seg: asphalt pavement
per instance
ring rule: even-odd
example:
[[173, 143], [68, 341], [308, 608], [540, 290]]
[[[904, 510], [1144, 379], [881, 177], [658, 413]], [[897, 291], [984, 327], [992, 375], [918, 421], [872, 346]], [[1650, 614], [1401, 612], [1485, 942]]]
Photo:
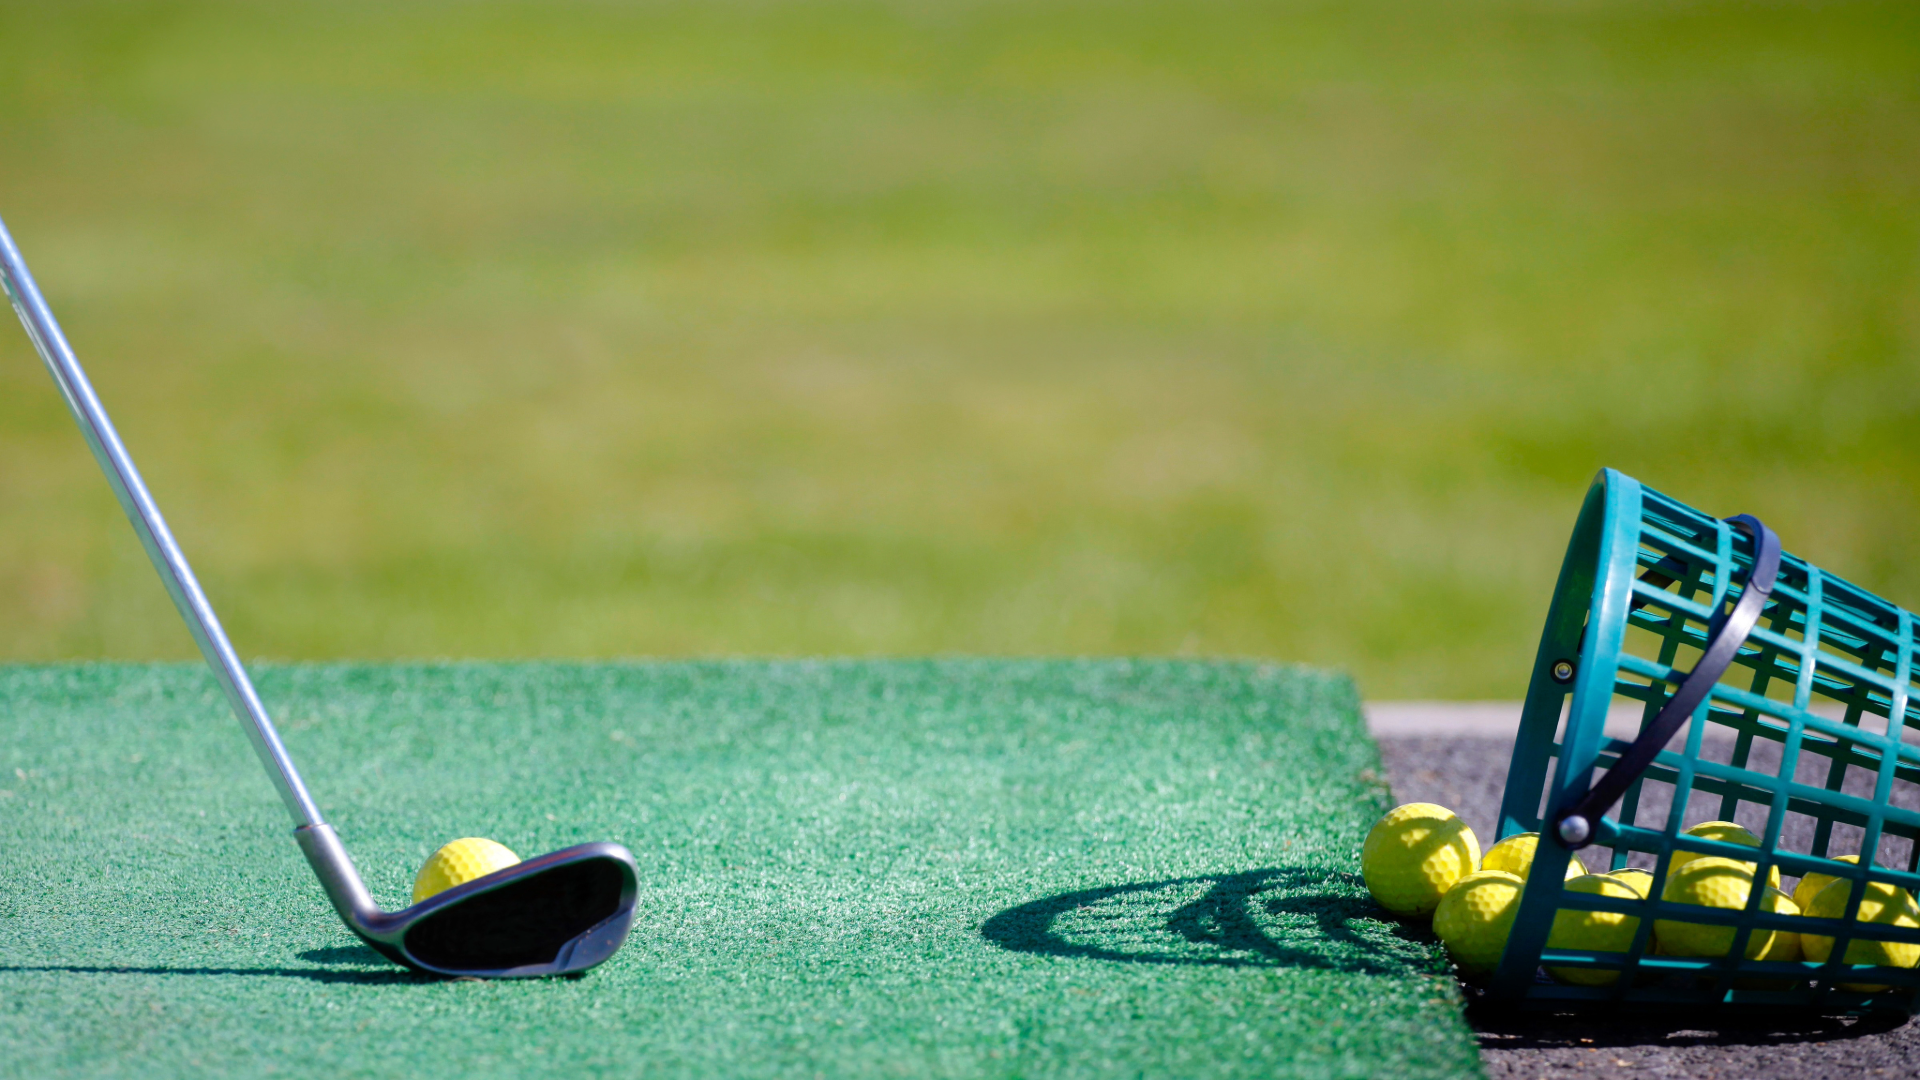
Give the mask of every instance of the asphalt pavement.
[[[1488, 1074], [1494, 1078], [1541, 1078], [1634, 1077], [1816, 1080], [1886, 1076], [1920, 1076], [1920, 1021], [1895, 1018], [1740, 1016], [1715, 1013], [1658, 1017], [1512, 1015], [1475, 1007], [1468, 1009]], [[1404, 703], [1371, 707], [1369, 714], [1397, 802], [1429, 801], [1454, 809], [1483, 837], [1493, 835], [1519, 706], [1496, 703], [1429, 706]]]

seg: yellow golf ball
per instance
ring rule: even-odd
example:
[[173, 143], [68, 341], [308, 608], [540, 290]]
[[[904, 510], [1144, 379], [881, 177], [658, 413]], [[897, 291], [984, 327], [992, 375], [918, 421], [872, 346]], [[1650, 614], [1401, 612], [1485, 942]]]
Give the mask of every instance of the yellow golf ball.
[[1484, 870], [1469, 874], [1447, 891], [1434, 912], [1432, 927], [1463, 974], [1474, 977], [1490, 974], [1499, 964], [1518, 910], [1523, 881], [1519, 876], [1506, 871]]
[[[1813, 901], [1826, 886], [1839, 879], [1832, 875], [1816, 871], [1808, 874], [1801, 878], [1792, 891], [1792, 899], [1803, 912], [1810, 907]], [[1859, 854], [1837, 856], [1835, 861], [1859, 865]]]
[[[1856, 916], [1856, 922], [1868, 926], [1920, 928], [1920, 906], [1906, 890], [1884, 882], [1867, 882]], [[1907, 968], [1915, 967], [1920, 960], [1920, 944], [1854, 938], [1849, 944], [1843, 959], [1845, 963]], [[1830, 883], [1815, 897], [1805, 914], [1812, 917], [1839, 919], [1843, 914], [1854, 882], [1841, 879]], [[1834, 938], [1810, 933], [1799, 935], [1806, 959], [1820, 963], [1828, 962], [1834, 945]], [[1842, 990], [1871, 993], [1887, 989], [1883, 984], [1839, 984]]]
[[[1775, 931], [1771, 944], [1757, 959], [1766, 962], [1796, 962], [1801, 960], [1803, 953], [1801, 935], [1795, 932]], [[1779, 890], [1768, 887], [1768, 894], [1763, 900], [1763, 906], [1766, 910], [1789, 916], [1802, 915], [1801, 908], [1789, 897]], [[1799, 984], [1801, 980], [1790, 980], [1758, 978], [1734, 980], [1734, 987], [1742, 989], [1760, 989], [1767, 990], [1788, 989]]]
[[1362, 876], [1372, 895], [1388, 912], [1407, 917], [1430, 916], [1450, 887], [1478, 868], [1480, 849], [1472, 830], [1452, 812], [1435, 804], [1409, 803], [1391, 810], [1371, 829], [1365, 841], [1362, 856]]
[[[1500, 870], [1516, 874], [1524, 880], [1528, 878], [1538, 845], [1539, 833], [1528, 832], [1511, 835], [1499, 841], [1487, 850], [1479, 865], [1481, 869]], [[1564, 876], [1569, 881], [1586, 874], [1586, 869], [1576, 852], [1569, 859]]]
[[[1803, 958], [1803, 946], [1801, 934], [1789, 931], [1776, 931], [1771, 945], [1759, 959], [1770, 962], [1797, 962]], [[1789, 916], [1802, 915], [1802, 909], [1789, 897], [1779, 890], [1769, 887], [1769, 893], [1762, 907], [1768, 911]]]
[[[1638, 917], [1612, 912], [1564, 909], [1556, 913], [1546, 944], [1548, 948], [1585, 950], [1600, 952], [1626, 952], [1631, 945], [1639, 924]], [[1609, 875], [1584, 875], [1567, 881], [1565, 891], [1629, 899], [1642, 898], [1631, 886]], [[1549, 967], [1548, 974], [1559, 981], [1578, 985], [1607, 986], [1617, 982], [1618, 971], [1591, 968]]]
[[[1754, 864], [1716, 857], [1697, 857], [1668, 874], [1662, 896], [1665, 901], [1731, 910], [1744, 910], [1753, 886]], [[1718, 957], [1728, 954], [1737, 932], [1732, 926], [1657, 919], [1653, 930], [1662, 953], [1675, 956]], [[1749, 935], [1745, 957], [1752, 960], [1768, 950], [1775, 936], [1773, 931], [1756, 929]], [[1763, 899], [1763, 907], [1773, 901]]]
[[509, 849], [489, 839], [479, 838], [461, 838], [444, 845], [429, 858], [416, 877], [412, 895], [413, 903], [418, 903], [446, 890], [518, 863], [520, 858]]
[[1650, 897], [1653, 874], [1645, 869], [1628, 867], [1608, 872], [1604, 875], [1624, 884], [1643, 898]]
[[[1760, 847], [1760, 840], [1750, 831], [1736, 823], [1727, 821], [1711, 821], [1701, 823], [1684, 830], [1685, 835], [1716, 841], [1756, 848]], [[1671, 853], [1668, 864], [1669, 874], [1676, 872], [1693, 860], [1706, 857], [1694, 852], [1676, 850]], [[1782, 883], [1779, 866], [1770, 866], [1767, 885], [1778, 889]], [[1749, 869], [1756, 868], [1756, 864], [1748, 863]]]

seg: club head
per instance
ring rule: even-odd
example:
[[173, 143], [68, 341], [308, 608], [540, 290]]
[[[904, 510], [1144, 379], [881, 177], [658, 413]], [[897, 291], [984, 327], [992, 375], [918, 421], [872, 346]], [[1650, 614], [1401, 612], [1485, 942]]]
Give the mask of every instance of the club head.
[[637, 891], [637, 868], [629, 850], [615, 843], [600, 842], [573, 846], [530, 859], [440, 893], [399, 912], [385, 913], [368, 906], [345, 916], [350, 928], [385, 956], [416, 970], [439, 975], [490, 978], [520, 978], [570, 974], [587, 970], [615, 954], [630, 931]]
[[296, 824], [295, 836], [334, 908], [353, 931], [390, 958], [421, 971], [454, 976], [519, 977], [565, 974], [587, 970], [616, 952], [630, 929], [637, 889], [637, 870], [630, 852], [615, 843], [584, 844], [548, 854], [447, 891], [398, 913], [385, 913], [374, 904], [333, 828], [325, 823], [237, 655], [5, 227], [0, 222], [0, 284], [53, 377], [175, 603], [239, 717]]

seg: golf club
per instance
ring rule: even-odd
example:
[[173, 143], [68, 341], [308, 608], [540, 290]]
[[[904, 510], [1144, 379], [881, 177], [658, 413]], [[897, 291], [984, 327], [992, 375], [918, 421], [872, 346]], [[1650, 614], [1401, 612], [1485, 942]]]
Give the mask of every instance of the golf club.
[[450, 976], [528, 977], [576, 973], [600, 964], [618, 950], [630, 930], [637, 891], [637, 869], [630, 851], [609, 841], [577, 845], [533, 858], [452, 888], [398, 912], [384, 912], [372, 900], [338, 835], [323, 819], [214, 612], [28, 270], [4, 222], [0, 220], [0, 281], [34, 346], [50, 370], [105, 475], [296, 824], [295, 837], [332, 904], [350, 930], [388, 958], [419, 971]]

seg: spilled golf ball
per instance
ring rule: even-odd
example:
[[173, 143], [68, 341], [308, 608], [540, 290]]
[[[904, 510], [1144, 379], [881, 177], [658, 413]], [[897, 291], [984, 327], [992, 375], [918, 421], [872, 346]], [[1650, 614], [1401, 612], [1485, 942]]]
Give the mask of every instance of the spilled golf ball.
[[1481, 852], [1473, 831], [1451, 811], [1432, 803], [1411, 803], [1394, 808], [1373, 827], [1364, 843], [1361, 863], [1363, 880], [1376, 901], [1394, 915], [1417, 918], [1431, 916], [1443, 897], [1455, 884], [1479, 868]]

